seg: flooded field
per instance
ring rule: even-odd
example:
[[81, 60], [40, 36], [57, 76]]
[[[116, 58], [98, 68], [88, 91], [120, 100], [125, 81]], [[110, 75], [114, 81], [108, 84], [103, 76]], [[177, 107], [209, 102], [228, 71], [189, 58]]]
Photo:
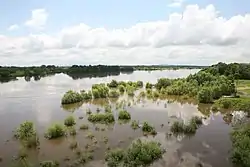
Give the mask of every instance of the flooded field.
[[[115, 76], [84, 78], [74, 80], [68, 76], [63, 74], [59, 74], [43, 78], [37, 81], [32, 79], [28, 82], [21, 78], [16, 81], [0, 84], [0, 156], [2, 159], [0, 166], [10, 166], [15, 163], [14, 157], [18, 155], [20, 148], [19, 142], [13, 139], [13, 131], [21, 123], [27, 120], [34, 122], [37, 131], [40, 137], [40, 149], [28, 150], [28, 160], [31, 164], [36, 165], [41, 161], [48, 160], [55, 160], [59, 161], [61, 166], [66, 166], [72, 163], [76, 158], [77, 150], [70, 149], [70, 145], [73, 141], [77, 141], [79, 149], [83, 150], [90, 146], [93, 152], [94, 158], [87, 166], [104, 166], [104, 157], [107, 149], [128, 147], [132, 141], [138, 138], [145, 138], [148, 140], [159, 140], [167, 152], [164, 155], [162, 159], [151, 165], [153, 166], [190, 167], [199, 165], [217, 167], [231, 167], [232, 165], [228, 159], [231, 146], [229, 135], [231, 129], [229, 121], [219, 113], [213, 114], [210, 110], [211, 105], [204, 105], [198, 104], [192, 101], [182, 100], [175, 97], [159, 100], [138, 100], [136, 95], [134, 98], [123, 96], [118, 99], [108, 99], [94, 100], [88, 103], [81, 103], [63, 106], [61, 104], [61, 99], [64, 93], [70, 89], [75, 90], [90, 89], [93, 84], [100, 83], [106, 83], [114, 79], [118, 81], [140, 81], [155, 83], [158, 79], [163, 77], [170, 78], [178, 78], [187, 76], [199, 70], [167, 70], [165, 71], [154, 71], [150, 72], [138, 71], [128, 74], [122, 74]], [[141, 123], [146, 121], [153, 125], [158, 133], [155, 138], [149, 137], [150, 138], [143, 137], [142, 129], [132, 130], [130, 123], [126, 123], [117, 121], [111, 125], [95, 124], [88, 122], [86, 111], [90, 109], [93, 113], [97, 111], [104, 112], [104, 106], [110, 104], [117, 120], [117, 111], [116, 104], [124, 102], [125, 109], [131, 113], [131, 120], [137, 120]], [[77, 135], [73, 136], [64, 137], [54, 140], [48, 140], [44, 138], [44, 133], [49, 126], [54, 123], [63, 123], [64, 119], [71, 114], [75, 115]], [[198, 116], [207, 117], [203, 121], [203, 125], [199, 128], [194, 136], [168, 136], [171, 123], [176, 120], [182, 120], [187, 121], [193, 116]], [[79, 130], [82, 124], [90, 125], [88, 130]], [[87, 137], [93, 135], [95, 139], [94, 141]]]

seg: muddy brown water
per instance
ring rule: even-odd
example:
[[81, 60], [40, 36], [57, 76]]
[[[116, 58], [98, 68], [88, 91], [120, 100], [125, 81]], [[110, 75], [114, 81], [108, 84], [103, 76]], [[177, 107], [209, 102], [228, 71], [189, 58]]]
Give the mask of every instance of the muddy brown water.
[[[134, 130], [130, 127], [130, 123], [119, 123], [118, 121], [113, 125], [108, 126], [99, 124], [94, 125], [87, 121], [86, 109], [90, 108], [94, 113], [98, 107], [103, 113], [103, 105], [108, 102], [113, 104], [113, 112], [117, 118], [116, 101], [120, 102], [123, 99], [99, 100], [94, 101], [91, 103], [83, 103], [62, 107], [60, 103], [61, 98], [66, 91], [70, 89], [77, 90], [85, 89], [86, 90], [91, 88], [92, 84], [99, 83], [108, 82], [112, 80], [133, 81], [141, 80], [145, 82], [150, 82], [155, 83], [160, 77], [176, 78], [185, 77], [192, 73], [199, 71], [197, 70], [165, 70], [163, 71], [151, 71], [153, 72], [138, 71], [128, 74], [122, 74], [115, 76], [84, 78], [74, 80], [68, 76], [63, 74], [42, 78], [38, 82], [31, 79], [28, 83], [22, 78], [16, 81], [0, 84], [0, 157], [2, 158], [1, 167], [10, 166], [15, 163], [14, 159], [20, 148], [20, 144], [13, 139], [13, 131], [22, 122], [28, 120], [34, 122], [37, 130], [40, 136], [40, 150], [28, 150], [29, 157], [28, 158], [29, 162], [35, 165], [44, 160], [57, 160], [64, 166], [73, 162], [76, 158], [75, 151], [69, 148], [69, 144], [73, 141], [77, 141], [80, 149], [84, 151], [86, 145], [93, 142], [85, 137], [89, 132], [93, 133], [98, 142], [93, 148], [94, 160], [88, 165], [100, 166], [103, 161], [105, 153], [107, 147], [114, 148], [118, 147], [125, 148], [135, 139], [144, 136], [140, 129]], [[194, 136], [188, 137], [181, 137], [170, 139], [175, 141], [170, 146], [177, 146], [174, 152], [169, 151], [164, 157], [170, 163], [162, 166], [184, 166], [181, 162], [185, 162], [185, 155], [190, 162], [200, 161], [213, 167], [231, 167], [232, 165], [228, 159], [231, 146], [229, 135], [231, 129], [230, 125], [226, 124], [221, 114], [211, 114], [209, 105], [202, 105], [191, 102], [183, 101], [173, 101], [169, 104], [167, 99], [154, 101], [150, 100], [137, 101], [136, 97], [134, 99], [123, 97], [127, 105], [130, 100], [131, 106], [126, 105], [126, 109], [131, 113], [132, 120], [147, 121], [155, 127], [158, 133], [156, 137], [163, 138], [164, 142], [170, 142], [169, 138], [163, 136], [169, 132], [170, 124], [177, 119], [187, 121], [194, 115], [205, 116], [207, 117], [203, 125]], [[74, 137], [66, 137], [54, 140], [47, 140], [43, 137], [46, 130], [51, 124], [56, 122], [61, 123], [69, 114], [73, 114], [76, 118], [77, 122], [76, 128], [78, 134]], [[89, 124], [90, 129], [86, 131], [79, 130], [80, 124]], [[109, 139], [108, 144], [103, 143], [104, 136]], [[105, 129], [104, 131], [96, 130], [96, 127]], [[69, 162], [64, 161], [65, 157], [69, 157]], [[83, 116], [82, 120], [77, 118]], [[190, 166], [188, 162], [185, 166]], [[194, 166], [198, 164], [193, 163]]]

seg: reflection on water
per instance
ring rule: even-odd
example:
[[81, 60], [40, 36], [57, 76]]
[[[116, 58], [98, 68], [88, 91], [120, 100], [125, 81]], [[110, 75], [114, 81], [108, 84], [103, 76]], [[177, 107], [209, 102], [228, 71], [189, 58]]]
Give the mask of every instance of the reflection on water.
[[[86, 111], [90, 108], [95, 113], [98, 107], [103, 113], [105, 105], [110, 104], [117, 120], [118, 111], [117, 106], [123, 101], [124, 106], [131, 114], [132, 120], [137, 120], [141, 123], [147, 121], [154, 126], [159, 133], [157, 138], [161, 138], [162, 134], [168, 134], [171, 124], [176, 120], [183, 120], [187, 123], [191, 117], [195, 115], [206, 117], [204, 121], [205, 125], [198, 130], [196, 135], [188, 138], [183, 136], [178, 136], [178, 138], [164, 138], [164, 142], [168, 142], [172, 141], [181, 146], [179, 149], [181, 157], [186, 154], [187, 161], [195, 162], [199, 159], [215, 167], [230, 166], [230, 164], [226, 158], [229, 154], [230, 144], [229, 135], [230, 127], [225, 122], [229, 122], [232, 120], [223, 118], [219, 113], [215, 114], [211, 113], [210, 105], [202, 105], [190, 100], [185, 100], [178, 97], [168, 97], [168, 99], [163, 99], [154, 101], [145, 99], [139, 101], [136, 97], [132, 98], [125, 96], [119, 99], [105, 99], [95, 100], [88, 103], [79, 103], [71, 105], [61, 105], [61, 98], [64, 93], [70, 89], [77, 90], [90, 89], [92, 84], [105, 82], [109, 82], [113, 79], [120, 81], [135, 81], [140, 80], [144, 82], [150, 82], [155, 83], [157, 79], [162, 77], [175, 78], [184, 77], [198, 70], [171, 70], [167, 71], [154, 71], [150, 72], [140, 71], [136, 71], [132, 73], [124, 73], [114, 76], [84, 78], [79, 77], [76, 81], [64, 74], [58, 74], [54, 76], [49, 76], [36, 81], [31, 79], [28, 83], [24, 78], [19, 78], [19, 80], [6, 83], [0, 85], [0, 156], [4, 159], [0, 166], [8, 166], [12, 160], [12, 156], [17, 154], [20, 146], [17, 142], [12, 140], [13, 133], [12, 132], [19, 124], [26, 120], [30, 120], [34, 122], [40, 138], [40, 150], [36, 152], [29, 152], [31, 162], [36, 164], [38, 160], [57, 160], [67, 164], [64, 160], [66, 156], [70, 158], [70, 162], [76, 159], [75, 152], [69, 149], [70, 141], [77, 140], [80, 149], [84, 150], [86, 145], [92, 142], [85, 137], [89, 132], [93, 133], [98, 143], [94, 146], [94, 159], [93, 163], [102, 162], [107, 147], [113, 148], [118, 147], [126, 147], [135, 139], [143, 135], [140, 129], [134, 130], [127, 124], [117, 122], [113, 125], [107, 126], [97, 124], [95, 125], [88, 122]], [[45, 140], [43, 137], [45, 131], [52, 123], [56, 122], [63, 123], [63, 119], [72, 113], [77, 119], [77, 135], [73, 137], [62, 138], [58, 140]], [[78, 128], [83, 124], [87, 124], [90, 126], [88, 131], [82, 131]], [[108, 138], [108, 144], [103, 143], [104, 137]], [[204, 148], [204, 141], [209, 147]], [[78, 119], [79, 117], [83, 117], [83, 119]], [[167, 159], [172, 156], [166, 156]], [[199, 153], [200, 157], [196, 158]], [[171, 161], [173, 165], [175, 161]]]

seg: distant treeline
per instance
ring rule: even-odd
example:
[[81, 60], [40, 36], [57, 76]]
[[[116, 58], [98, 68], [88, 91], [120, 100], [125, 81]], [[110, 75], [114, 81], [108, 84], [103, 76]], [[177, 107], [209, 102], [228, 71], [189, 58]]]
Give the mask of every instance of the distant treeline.
[[207, 68], [210, 66], [205, 66], [189, 65], [153, 65], [149, 66], [145, 65], [137, 65], [139, 66], [134, 66], [132, 67], [136, 70], [148, 71], [157, 70], [171, 70], [186, 69], [202, 69]]

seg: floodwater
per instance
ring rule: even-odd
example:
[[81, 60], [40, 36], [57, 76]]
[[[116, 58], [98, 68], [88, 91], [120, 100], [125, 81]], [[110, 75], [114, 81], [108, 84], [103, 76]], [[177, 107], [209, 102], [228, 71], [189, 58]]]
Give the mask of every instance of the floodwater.
[[[117, 118], [117, 113], [115, 104], [124, 99], [96, 100], [90, 103], [83, 103], [67, 106], [60, 106], [61, 98], [65, 92], [71, 89], [75, 90], [90, 89], [92, 84], [109, 82], [113, 79], [121, 81], [135, 81], [140, 80], [147, 82], [155, 83], [161, 77], [176, 78], [185, 77], [192, 73], [199, 71], [197, 70], [166, 70], [149, 72], [143, 71], [136, 71], [132, 73], [125, 73], [113, 76], [91, 77], [86, 78], [82, 77], [72, 79], [72, 78], [64, 74], [57, 74], [54, 76], [49, 76], [36, 81], [32, 79], [28, 82], [24, 79], [20, 78], [16, 81], [0, 84], [0, 157], [2, 158], [1, 167], [9, 166], [16, 161], [13, 160], [18, 153], [21, 145], [13, 139], [13, 130], [26, 120], [33, 121], [40, 136], [40, 149], [36, 150], [29, 150], [28, 161], [36, 166], [40, 161], [49, 160], [58, 160], [64, 167], [72, 163], [76, 158], [75, 151], [70, 149], [69, 146], [72, 141], [77, 141], [80, 149], [84, 151], [86, 144], [92, 144], [94, 159], [88, 166], [105, 166], [103, 161], [105, 153], [107, 147], [114, 148], [118, 147], [125, 148], [134, 140], [143, 136], [143, 134], [140, 129], [134, 130], [130, 127], [130, 123], [119, 123], [118, 121], [113, 125], [90, 124], [87, 120], [86, 110], [91, 109], [94, 113], [98, 107], [103, 111], [103, 105], [109, 103], [113, 105], [112, 110]], [[155, 101], [149, 100], [145, 100], [139, 101], [135, 98], [125, 98], [126, 102], [126, 108], [131, 114], [132, 120], [147, 121], [155, 127], [158, 133], [155, 139], [159, 138], [164, 147], [166, 145], [167, 152], [159, 162], [155, 162], [152, 166], [191, 167], [201, 163], [205, 166], [220, 167], [231, 167], [232, 165], [228, 159], [231, 146], [229, 135], [231, 129], [230, 122], [220, 114], [212, 114], [210, 111], [210, 105], [201, 105], [191, 101], [175, 100], [171, 99], [171, 102], [167, 102], [169, 99]], [[166, 134], [168, 134], [171, 123], [176, 120], [181, 120], [188, 121], [193, 115], [205, 116], [204, 125], [200, 128], [194, 136], [187, 137], [183, 136], [169, 138]], [[63, 123], [64, 119], [72, 113], [77, 121], [76, 127], [77, 131], [77, 135], [73, 137], [70, 136], [55, 140], [47, 140], [43, 137], [46, 130], [52, 123]], [[97, 144], [93, 145], [92, 141], [85, 136], [91, 132], [97, 140]], [[90, 129], [86, 131], [79, 130], [80, 124], [89, 124]], [[104, 136], [109, 139], [107, 144], [103, 143]], [[70, 161], [65, 161], [65, 157], [69, 157]], [[77, 118], [83, 116], [82, 120]], [[97, 130], [102, 128], [106, 130]], [[130, 101], [130, 106], [127, 105]]]

